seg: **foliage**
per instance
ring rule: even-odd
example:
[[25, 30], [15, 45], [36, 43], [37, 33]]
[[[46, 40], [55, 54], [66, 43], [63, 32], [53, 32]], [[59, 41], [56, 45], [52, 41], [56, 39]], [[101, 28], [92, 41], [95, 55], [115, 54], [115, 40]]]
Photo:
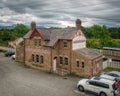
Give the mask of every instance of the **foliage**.
[[20, 45], [23, 46], [24, 44], [23, 40], [21, 43], [20, 41]]
[[23, 37], [29, 30], [25, 25], [21, 24], [17, 24], [17, 26], [13, 29], [15, 30], [13, 30], [17, 38], [18, 37]]
[[0, 30], [0, 46], [7, 46], [9, 41], [13, 41], [18, 38], [21, 37], [23, 37], [29, 30], [25, 25], [21, 24], [17, 24], [15, 28], [13, 29], [4, 29]]
[[108, 29], [110, 33], [111, 38], [118, 39], [120, 39], [120, 27], [118, 28], [110, 28]]
[[120, 47], [120, 28], [107, 28], [104, 24], [103, 26], [97, 25], [93, 25], [92, 27], [86, 28], [83, 27], [82, 29], [84, 33], [87, 38], [87, 47], [92, 48], [103, 48], [104, 46], [115, 47]]
[[85, 34], [87, 38], [98, 39], [111, 38], [110, 35], [110, 34], [107, 27], [105, 25], [101, 26], [97, 25], [93, 25], [93, 26], [88, 28], [84, 28], [82, 29]]
[[[120, 47], [120, 28], [107, 28], [104, 24], [103, 26], [97, 25], [93, 25], [93, 26], [88, 28], [82, 27], [82, 30], [87, 38], [87, 47], [92, 48], [103, 48], [104, 46], [115, 47]], [[17, 24], [15, 28], [13, 29], [6, 29], [0, 30], [0, 46], [7, 46], [9, 41], [12, 41], [16, 39], [16, 38], [23, 37], [29, 30], [25, 25], [21, 24]], [[57, 29], [57, 27], [51, 27], [51, 29]], [[21, 45], [23, 44], [22, 42]], [[68, 27], [69, 29], [69, 26]]]
[[100, 49], [106, 46], [111, 47], [120, 47], [120, 39], [102, 39], [104, 40], [98, 39], [87, 39], [87, 47], [91, 48], [95, 48]]

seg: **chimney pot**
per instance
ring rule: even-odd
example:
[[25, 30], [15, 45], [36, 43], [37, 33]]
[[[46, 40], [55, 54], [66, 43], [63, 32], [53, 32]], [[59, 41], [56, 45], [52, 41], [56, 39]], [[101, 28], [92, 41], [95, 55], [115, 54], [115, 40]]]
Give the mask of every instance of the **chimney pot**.
[[81, 21], [82, 20], [78, 19], [76, 21], [76, 26], [77, 30], [81, 29]]
[[34, 30], [36, 28], [36, 24], [33, 20], [31, 23], [31, 30]]

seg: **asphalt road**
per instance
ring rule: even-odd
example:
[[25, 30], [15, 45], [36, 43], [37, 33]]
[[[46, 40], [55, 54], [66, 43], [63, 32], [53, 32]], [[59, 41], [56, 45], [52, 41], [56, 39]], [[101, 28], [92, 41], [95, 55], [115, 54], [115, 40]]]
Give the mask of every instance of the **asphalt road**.
[[16, 62], [9, 57], [4, 57], [4, 54], [2, 53], [0, 53], [0, 96], [91, 96], [89, 95], [83, 95], [77, 90], [76, 85], [78, 81], [81, 78], [74, 77], [70, 77], [64, 78], [60, 76], [52, 74], [51, 74], [37, 70], [25, 67], [22, 63], [20, 63]]

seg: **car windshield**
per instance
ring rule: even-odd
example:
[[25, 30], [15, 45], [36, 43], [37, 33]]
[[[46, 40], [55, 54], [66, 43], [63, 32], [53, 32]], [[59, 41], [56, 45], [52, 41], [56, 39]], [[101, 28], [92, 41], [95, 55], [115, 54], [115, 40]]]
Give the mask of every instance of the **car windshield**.
[[107, 73], [107, 75], [115, 77], [119, 77], [120, 76], [114, 73]]

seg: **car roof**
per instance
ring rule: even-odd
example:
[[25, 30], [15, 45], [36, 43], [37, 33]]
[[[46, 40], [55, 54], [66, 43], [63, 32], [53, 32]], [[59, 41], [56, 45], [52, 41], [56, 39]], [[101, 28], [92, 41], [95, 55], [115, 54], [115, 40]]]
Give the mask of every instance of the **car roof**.
[[112, 84], [116, 81], [114, 81], [107, 79], [99, 77], [94, 77], [90, 79], [92, 80], [100, 82], [110, 84]]
[[111, 76], [106, 74], [99, 75], [101, 76], [99, 77], [103, 78], [111, 80], [115, 80], [116, 77]]
[[120, 72], [116, 71], [112, 71], [108, 73], [114, 73], [120, 76]]

